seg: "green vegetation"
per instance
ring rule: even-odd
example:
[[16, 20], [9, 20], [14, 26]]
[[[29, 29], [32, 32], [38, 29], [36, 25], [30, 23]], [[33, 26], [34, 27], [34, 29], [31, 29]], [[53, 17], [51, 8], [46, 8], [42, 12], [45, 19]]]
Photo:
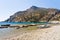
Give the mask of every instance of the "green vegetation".
[[37, 26], [31, 26], [23, 29], [30, 31], [38, 29]]

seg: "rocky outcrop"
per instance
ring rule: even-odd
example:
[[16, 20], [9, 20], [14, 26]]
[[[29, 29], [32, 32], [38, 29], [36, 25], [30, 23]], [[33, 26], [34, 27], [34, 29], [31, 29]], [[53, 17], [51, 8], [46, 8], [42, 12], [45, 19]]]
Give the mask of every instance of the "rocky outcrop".
[[[5, 21], [8, 22], [35, 22], [48, 21], [49, 20], [50, 21], [54, 20], [55, 22], [55, 20], [60, 21], [60, 10], [51, 8], [44, 8], [33, 6], [28, 9], [24, 11], [19, 11], [14, 14], [15, 15], [10, 16], [10, 18]], [[52, 16], [52, 17], [51, 18], [51, 16]]]

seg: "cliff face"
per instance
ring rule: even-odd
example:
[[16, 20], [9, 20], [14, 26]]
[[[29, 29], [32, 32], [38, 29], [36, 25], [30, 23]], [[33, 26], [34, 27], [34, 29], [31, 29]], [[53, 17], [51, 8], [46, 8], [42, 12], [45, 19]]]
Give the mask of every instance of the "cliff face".
[[28, 9], [24, 11], [19, 11], [14, 14], [15, 15], [10, 16], [10, 18], [5, 21], [8, 22], [38, 22], [45, 21], [49, 21], [50, 19], [50, 21], [54, 20], [55, 22], [55, 20], [60, 21], [60, 10], [51, 8], [42, 8], [34, 6], [33, 6]]

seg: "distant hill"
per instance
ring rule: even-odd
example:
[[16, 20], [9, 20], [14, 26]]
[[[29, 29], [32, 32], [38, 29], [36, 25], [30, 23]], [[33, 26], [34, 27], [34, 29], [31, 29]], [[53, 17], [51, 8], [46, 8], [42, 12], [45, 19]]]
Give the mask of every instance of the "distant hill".
[[9, 22], [39, 22], [44, 21], [45, 22], [49, 20], [52, 21], [56, 21], [54, 20], [59, 21], [60, 21], [60, 10], [52, 8], [44, 8], [33, 6], [28, 9], [24, 11], [19, 11], [14, 14], [15, 15], [10, 16], [10, 18], [4, 21]]

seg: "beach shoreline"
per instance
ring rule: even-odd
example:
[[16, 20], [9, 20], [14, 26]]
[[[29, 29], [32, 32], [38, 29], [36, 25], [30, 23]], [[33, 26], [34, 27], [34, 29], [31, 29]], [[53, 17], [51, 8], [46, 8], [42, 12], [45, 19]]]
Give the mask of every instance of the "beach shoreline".
[[5, 40], [59, 40], [60, 38], [59, 34], [60, 36], [60, 25], [53, 25], [49, 28], [41, 29], [40, 28], [36, 30], [29, 31], [25, 31], [17, 35], [13, 35], [10, 37], [0, 38], [0, 39]]

